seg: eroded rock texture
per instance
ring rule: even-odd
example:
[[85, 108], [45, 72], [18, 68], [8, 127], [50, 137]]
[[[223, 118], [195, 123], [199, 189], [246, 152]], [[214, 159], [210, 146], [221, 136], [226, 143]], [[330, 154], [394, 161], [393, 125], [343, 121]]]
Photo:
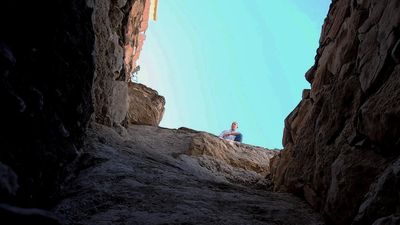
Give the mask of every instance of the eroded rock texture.
[[[128, 76], [136, 62], [140, 50], [139, 46], [144, 39], [143, 32], [147, 26], [146, 11], [149, 7], [147, 0], [87, 1], [82, 0], [54, 1], [45, 0], [38, 2], [32, 1], [6, 0], [0, 2], [0, 99], [2, 106], [0, 113], [0, 203], [6, 203], [11, 205], [3, 208], [1, 213], [8, 213], [12, 216], [28, 214], [37, 207], [51, 207], [57, 199], [57, 190], [62, 179], [68, 173], [65, 169], [79, 154], [84, 139], [88, 121], [92, 118], [108, 126], [115, 125], [122, 130], [120, 124], [125, 120], [128, 109], [128, 90], [127, 86]], [[18, 205], [22, 208], [12, 208]]]
[[[93, 110], [92, 105], [91, 92], [94, 68], [92, 57], [94, 38], [91, 20], [91, 10], [86, 6], [85, 2], [80, 0], [62, 1], [29, 1], [5, 0], [0, 2], [0, 101], [2, 105], [0, 112], [0, 161], [9, 167], [6, 177], [0, 177], [2, 185], [0, 202], [5, 202], [27, 206], [46, 206], [51, 205], [64, 165], [71, 161], [77, 156], [77, 152], [83, 141], [85, 127]], [[4, 182], [10, 182], [8, 187], [4, 186]], [[8, 188], [8, 194], [4, 192]]]
[[144, 38], [143, 31], [147, 28], [147, 24], [149, 5], [150, 0], [128, 0], [108, 1], [89, 1], [89, 5], [93, 8], [93, 26], [95, 33], [95, 49], [94, 54], [95, 64], [94, 87], [92, 92], [94, 101], [95, 119], [98, 122], [109, 126], [120, 125], [125, 119], [129, 108], [128, 89], [128, 82], [130, 78], [130, 72], [134, 69]]
[[400, 60], [400, 0], [360, 0], [349, 1], [339, 0], [332, 3], [324, 24], [314, 66], [306, 73], [306, 78], [311, 84], [311, 90], [305, 90], [301, 102], [286, 119], [283, 142], [285, 148], [279, 156], [274, 158], [271, 163], [274, 183], [277, 190], [286, 190], [303, 196], [315, 208], [321, 211], [330, 223], [337, 224], [370, 224], [374, 223], [383, 224], [381, 217], [395, 218], [392, 214], [400, 213], [399, 167], [398, 163], [400, 152]]
[[138, 124], [147, 125], [158, 126], [162, 118], [164, 113], [164, 109], [165, 101], [164, 97], [159, 95], [158, 92], [142, 84], [137, 83], [129, 82], [128, 87], [129, 109], [127, 115], [127, 122], [131, 124]]
[[96, 124], [91, 124], [83, 153], [74, 166], [76, 174], [66, 181], [63, 192], [65, 199], [55, 208], [55, 212], [69, 224], [114, 224], [218, 224], [235, 225], [250, 224], [259, 225], [264, 224], [311, 225], [324, 224], [319, 216], [304, 202], [290, 194], [268, 191], [264, 178], [269, 172], [268, 161], [276, 152], [263, 148], [224, 141], [212, 135], [183, 128], [179, 129], [165, 129], [152, 126], [134, 125], [129, 126], [125, 135], [121, 136], [111, 128]]

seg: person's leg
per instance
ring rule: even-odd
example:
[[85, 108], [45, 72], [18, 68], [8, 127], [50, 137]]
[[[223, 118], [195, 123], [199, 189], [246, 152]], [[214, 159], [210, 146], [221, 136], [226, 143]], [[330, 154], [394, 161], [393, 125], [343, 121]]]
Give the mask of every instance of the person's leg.
[[236, 134], [234, 141], [241, 142], [242, 142], [242, 138], [243, 136], [240, 132], [237, 136]]

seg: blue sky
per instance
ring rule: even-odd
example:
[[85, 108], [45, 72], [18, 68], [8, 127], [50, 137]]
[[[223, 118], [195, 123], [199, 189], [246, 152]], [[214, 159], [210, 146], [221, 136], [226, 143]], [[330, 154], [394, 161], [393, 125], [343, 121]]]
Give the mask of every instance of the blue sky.
[[138, 77], [139, 82], [153, 88], [166, 98], [166, 110], [160, 126], [171, 128], [187, 127], [219, 135], [221, 131], [229, 128], [232, 121], [237, 121], [245, 143], [271, 148], [282, 148], [282, 137], [285, 118], [295, 107], [301, 99], [302, 90], [310, 87], [304, 77], [305, 72], [313, 65], [322, 25], [328, 11], [330, 0], [282, 0], [278, 1], [264, 0], [158, 0], [158, 17], [156, 22], [150, 22], [142, 52], [138, 63], [141, 67]]

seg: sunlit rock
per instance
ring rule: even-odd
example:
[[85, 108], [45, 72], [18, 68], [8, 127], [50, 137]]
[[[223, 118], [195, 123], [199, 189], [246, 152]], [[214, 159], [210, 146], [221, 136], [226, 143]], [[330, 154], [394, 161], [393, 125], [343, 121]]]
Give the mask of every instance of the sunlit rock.
[[164, 97], [159, 95], [158, 92], [142, 84], [130, 82], [128, 85], [129, 101], [129, 109], [127, 115], [127, 122], [131, 124], [138, 124], [147, 125], [158, 126], [161, 120], [164, 113], [164, 109], [165, 101]]

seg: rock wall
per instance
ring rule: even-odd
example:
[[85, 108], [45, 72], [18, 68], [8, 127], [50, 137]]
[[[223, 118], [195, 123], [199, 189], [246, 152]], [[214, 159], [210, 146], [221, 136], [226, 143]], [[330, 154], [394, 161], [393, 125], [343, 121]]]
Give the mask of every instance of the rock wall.
[[[147, 27], [149, 0], [134, 0], [100, 1], [88, 0], [50, 1], [30, 2], [14, 0], [5, 0], [0, 3], [0, 99], [3, 106], [0, 111], [0, 217], [7, 215], [12, 217], [18, 210], [3, 203], [24, 207], [51, 207], [57, 200], [57, 194], [61, 182], [67, 173], [66, 168], [80, 153], [88, 123], [91, 119], [109, 126], [119, 125], [125, 120], [128, 109], [128, 76], [136, 63], [144, 37], [144, 31]], [[31, 211], [21, 210], [21, 215], [25, 213], [29, 217]]]
[[165, 100], [163, 96], [158, 95], [158, 92], [141, 84], [129, 82], [128, 86], [129, 100], [129, 110], [127, 116], [127, 122], [131, 124], [140, 124], [145, 125], [158, 126], [164, 114], [164, 110]]
[[107, 126], [120, 125], [124, 120], [129, 109], [128, 90], [128, 82], [130, 79], [130, 74], [135, 67], [144, 39], [144, 32], [147, 27], [148, 15], [150, 0], [130, 0], [108, 1], [92, 1], [88, 3], [93, 9], [92, 19], [95, 33], [95, 49], [94, 53], [95, 65], [94, 86], [92, 94], [94, 101], [94, 116], [96, 121]]
[[396, 0], [334, 0], [331, 5], [328, 15], [323, 26], [314, 66], [306, 74], [306, 78], [311, 84], [311, 90], [304, 90], [301, 103], [286, 117], [283, 141], [284, 149], [279, 156], [272, 159], [271, 167], [275, 189], [293, 192], [304, 197], [312, 206], [324, 214], [330, 224], [371, 224], [375, 221], [387, 221], [400, 212], [399, 164], [400, 134], [400, 19], [400, 1]]
[[[47, 206], [51, 204], [64, 166], [77, 156], [79, 148], [83, 141], [83, 134], [93, 109], [91, 95], [94, 66], [92, 57], [94, 37], [91, 20], [91, 10], [86, 6], [85, 2], [80, 0], [60, 1], [31, 1], [5, 0], [0, 3], [0, 99], [2, 106], [0, 112], [0, 160], [5, 166], [0, 167], [0, 174], [8, 174], [0, 177], [0, 201], [27, 206]], [[18, 185], [8, 185], [9, 179], [17, 181]]]

